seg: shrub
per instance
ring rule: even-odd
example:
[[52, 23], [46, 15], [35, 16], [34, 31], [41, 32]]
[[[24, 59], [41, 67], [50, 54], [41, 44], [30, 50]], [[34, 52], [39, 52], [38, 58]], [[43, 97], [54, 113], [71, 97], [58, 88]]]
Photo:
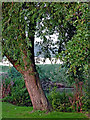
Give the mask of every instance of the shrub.
[[73, 111], [71, 104], [70, 105], [68, 94], [67, 96], [65, 92], [61, 93], [55, 90], [57, 89], [55, 87], [54, 89], [48, 96], [48, 98], [52, 106], [53, 110], [58, 111], [65, 112], [69, 112]]
[[11, 91], [11, 87], [12, 85], [10, 80], [8, 80], [8, 75], [6, 74], [2, 74], [2, 81], [1, 85], [2, 89], [2, 98], [6, 97]]
[[85, 111], [89, 111], [90, 109], [90, 98], [89, 100], [90, 96], [89, 98], [90, 95], [89, 88], [90, 90], [89, 85], [87, 80], [84, 86], [84, 94], [83, 92], [84, 95], [82, 97], [82, 104], [83, 102], [82, 110]]
[[[90, 109], [89, 103], [90, 104], [89, 96], [88, 94], [87, 96], [88, 92], [86, 92], [81, 96], [80, 97], [81, 91], [76, 92], [78, 91], [77, 90], [76, 88], [74, 93], [66, 93], [65, 91], [61, 93], [62, 92], [57, 91], [57, 88], [55, 88], [49, 93], [50, 94], [46, 96], [48, 97], [50, 103], [51, 103], [53, 110], [63, 112], [73, 112], [77, 111], [78, 112], [83, 112], [81, 111], [86, 112]], [[79, 93], [80, 92], [80, 95]]]
[[9, 68], [8, 66], [4, 66], [0, 65], [0, 72], [7, 72]]
[[[8, 77], [3, 76], [2, 81], [3, 81], [2, 84], [3, 82], [3, 87], [6, 93], [5, 94], [2, 100], [6, 102], [8, 102], [12, 103], [16, 105], [19, 105], [24, 106], [24, 105], [28, 106], [32, 106], [32, 104], [27, 90], [25, 86], [25, 84], [24, 80], [22, 76], [17, 70], [12, 67], [11, 70], [8, 70], [9, 75], [8, 76]], [[9, 90], [8, 94], [6, 94], [7, 92], [8, 84], [9, 86]]]
[[88, 96], [83, 96], [82, 99], [83, 106], [82, 107], [82, 111], [85, 111], [86, 112], [90, 110], [90, 100]]
[[27, 90], [25, 86], [23, 78], [22, 79], [19, 77], [18, 76], [16, 80], [16, 78], [11, 80], [14, 81], [13, 84], [13, 86], [11, 86], [11, 91], [4, 99], [3, 97], [3, 101], [12, 103], [16, 105], [18, 105], [25, 106], [23, 105], [28, 106], [32, 106], [32, 104]]
[[8, 75], [11, 79], [12, 78], [22, 77], [22, 74], [17, 71], [14, 67], [10, 67], [10, 69], [8, 69]]

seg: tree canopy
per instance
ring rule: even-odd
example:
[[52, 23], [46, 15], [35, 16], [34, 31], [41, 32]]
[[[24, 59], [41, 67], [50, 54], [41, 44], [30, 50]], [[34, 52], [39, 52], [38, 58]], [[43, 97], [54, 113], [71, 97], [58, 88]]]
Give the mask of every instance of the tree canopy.
[[82, 70], [84, 67], [84, 69], [87, 73], [88, 68], [89, 54], [89, 40], [88, 42], [89, 37], [88, 22], [88, 18], [89, 18], [88, 14], [89, 12], [88, 3], [81, 3], [79, 4], [75, 4], [75, 6], [70, 6], [70, 9], [72, 10], [69, 11], [67, 16], [66, 17], [67, 21], [68, 21], [75, 26], [76, 30], [76, 32], [72, 38], [72, 39], [67, 42], [66, 49], [65, 51], [62, 51], [62, 54], [65, 54], [65, 56], [62, 55], [62, 59], [66, 60], [65, 61], [65, 62], [69, 62], [70, 66], [70, 71], [71, 71], [75, 72], [73, 73], [76, 74], [77, 70], [78, 67], [78, 72]]
[[[4, 3], [2, 4], [3, 10], [3, 20], [2, 31], [3, 41], [2, 39], [3, 47], [3, 53], [7, 54], [13, 58], [13, 60], [21, 63], [22, 65], [22, 59], [18, 59], [22, 57], [23, 53], [22, 49], [26, 49], [24, 50], [27, 51], [28, 56], [30, 57], [31, 53], [29, 48], [32, 47], [32, 42], [31, 44], [30, 37], [34, 35], [35, 35], [35, 31], [37, 31], [36, 33], [37, 37], [39, 37], [44, 40], [40, 43], [39, 43], [42, 47], [42, 51], [44, 51], [45, 55], [45, 57], [49, 57], [50, 59], [50, 51], [54, 54], [58, 53], [57, 54], [62, 52], [63, 60], [68, 61], [69, 61], [70, 65], [70, 69], [73, 69], [75, 72], [75, 66], [79, 66], [86, 63], [87, 65], [89, 48], [88, 39], [88, 3], [57, 3], [53, 2], [41, 3], [33, 3], [35, 2], [29, 3], [15, 3], [11, 2], [13, 3]], [[53, 35], [54, 33], [58, 33], [58, 41], [54, 44], [53, 45], [52, 39], [50, 35]], [[55, 47], [52, 48], [51, 46], [55, 46], [56, 43], [59, 47], [58, 46], [58, 51], [55, 51]], [[28, 35], [26, 35], [26, 30], [28, 33]]]

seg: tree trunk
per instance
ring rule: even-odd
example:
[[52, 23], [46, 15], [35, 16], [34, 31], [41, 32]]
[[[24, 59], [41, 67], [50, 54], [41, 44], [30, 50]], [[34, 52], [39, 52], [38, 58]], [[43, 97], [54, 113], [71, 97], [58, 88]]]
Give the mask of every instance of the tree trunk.
[[33, 105], [33, 109], [36, 110], [50, 110], [50, 106], [48, 102], [47, 98], [46, 98], [41, 86], [38, 74], [35, 69], [35, 67], [36, 66], [32, 65], [32, 71], [26, 70], [28, 71], [24, 72], [24, 78], [27, 89], [31, 99]]
[[40, 83], [39, 75], [36, 70], [36, 67], [34, 61], [31, 60], [32, 64], [31, 62], [30, 68], [28, 68], [26, 67], [27, 65], [26, 61], [25, 60], [24, 58], [23, 60], [25, 65], [26, 63], [25, 69], [26, 70], [22, 70], [20, 65], [19, 64], [17, 65], [16, 66], [15, 61], [14, 63], [10, 57], [6, 55], [6, 56], [8, 59], [19, 72], [22, 73], [23, 77], [24, 75], [25, 84], [31, 99], [33, 105], [33, 109], [36, 110], [43, 110], [41, 111], [45, 110], [47, 111], [51, 111], [52, 108], [49, 103], [43, 91], [42, 87]]

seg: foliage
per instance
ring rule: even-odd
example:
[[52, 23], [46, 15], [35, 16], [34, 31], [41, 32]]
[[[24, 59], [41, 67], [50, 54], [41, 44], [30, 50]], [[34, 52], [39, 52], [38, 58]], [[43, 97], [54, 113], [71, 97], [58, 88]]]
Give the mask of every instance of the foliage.
[[49, 65], [51, 64], [47, 64], [45, 65], [37, 65], [37, 70], [39, 74], [39, 76], [41, 80], [41, 81], [46, 79], [48, 81], [49, 80], [53, 82], [60, 82], [64, 84], [68, 84], [69, 86], [68, 79], [69, 79], [67, 73], [66, 75], [67, 68], [66, 67], [62, 67], [62, 65], [58, 64], [53, 64]]
[[66, 93], [66, 91], [62, 92], [58, 91], [56, 87], [53, 88], [52, 91], [51, 90], [47, 96], [49, 100], [49, 101], [51, 104], [53, 108], [53, 110], [67, 112], [76, 112], [74, 111], [81, 112], [88, 112], [89, 108], [89, 106], [90, 100], [88, 99], [89, 97], [88, 93], [82, 90], [82, 83], [79, 82], [78, 85], [76, 83], [76, 88], [74, 88], [74, 92], [72, 93]]
[[[76, 35], [75, 33], [71, 40], [68, 41], [65, 48], [66, 48], [64, 52], [63, 50], [61, 54], [60, 54], [62, 59], [64, 62], [69, 64], [69, 71], [73, 71], [75, 76], [78, 73], [76, 73], [77, 71], [80, 72], [84, 69], [85, 72], [88, 72], [88, 65], [89, 55], [88, 57], [89, 53], [89, 44], [88, 40], [89, 36], [88, 25], [88, 14], [89, 12], [88, 3], [76, 3], [72, 6], [67, 5], [66, 9], [68, 12], [68, 15], [66, 17], [67, 21], [68, 21], [75, 26], [76, 30]], [[69, 7], [70, 11], [68, 11], [68, 9]]]
[[[65, 44], [66, 44], [68, 40], [70, 40], [75, 32], [75, 27], [71, 24], [65, 19], [65, 14], [67, 14], [66, 8], [65, 8], [67, 5], [67, 3], [59, 3], [61, 2], [57, 3], [53, 2], [52, 3], [46, 2], [48, 3], [41, 4], [40, 3], [41, 7], [46, 6], [43, 11], [41, 10], [39, 11], [43, 14], [39, 14], [41, 15], [39, 18], [37, 29], [37, 33], [36, 35], [40, 37], [42, 41], [37, 43], [38, 44], [40, 45], [41, 49], [39, 53], [39, 54], [43, 54], [44, 57], [47, 58], [51, 59], [52, 55], [51, 54], [52, 52], [53, 56], [54, 56], [58, 54], [58, 52], [60, 52], [65, 49]], [[56, 43], [53, 39], [53, 36], [51, 35], [56, 34], [57, 38], [57, 39]]]
[[12, 78], [16, 79], [18, 77], [22, 77], [22, 74], [17, 71], [14, 67], [12, 67], [8, 69], [8, 75], [11, 79]]
[[[30, 58], [33, 50], [33, 45], [32, 36], [33, 38], [36, 33], [36, 36], [41, 38], [42, 40], [42, 41], [38, 43], [42, 48], [41, 49], [40, 53], [43, 53], [43, 55], [45, 58], [49, 57], [47, 58], [51, 59], [51, 53], [54, 54], [58, 54], [58, 52], [60, 52], [65, 49], [65, 45], [72, 37], [75, 33], [76, 29], [70, 21], [67, 21], [67, 19], [68, 15], [71, 10], [71, 8], [67, 6], [72, 6], [76, 8], [77, 3], [58, 3], [54, 2], [50, 3], [51, 2], [43, 3], [45, 2], [41, 3], [33, 2], [29, 4], [30, 3], [11, 3], [7, 2], [2, 4], [2, 13], [3, 17], [2, 24], [2, 33], [3, 41], [2, 39], [3, 51], [3, 55], [9, 56], [12, 60], [10, 60], [24, 67], [23, 60], [22, 58], [21, 60], [21, 56], [24, 57], [24, 54], [28, 54], [26, 59], [28, 65], [26, 66], [30, 65]], [[54, 43], [52, 39], [54, 39], [50, 36], [57, 33], [58, 41]], [[27, 34], [26, 36], [26, 32], [27, 30]], [[73, 14], [74, 13], [70, 14], [73, 15]], [[55, 49], [58, 48], [58, 50]]]
[[82, 111], [86, 111], [87, 112], [88, 111], [89, 113], [90, 107], [90, 100], [88, 96], [89, 95], [86, 95], [82, 97], [82, 101], [83, 105], [82, 107]]
[[[68, 68], [67, 64], [61, 64], [63, 65], [57, 64], [53, 64], [49, 65], [51, 64], [47, 64], [45, 65], [36, 65], [37, 71], [39, 74], [39, 76], [42, 83], [42, 81], [46, 81], [46, 82], [50, 80], [50, 81], [55, 82], [60, 82], [67, 85], [67, 86], [71, 86], [74, 82], [75, 83], [74, 75], [73, 72], [68, 73]], [[8, 72], [8, 76], [12, 77], [13, 78], [14, 78], [21, 76], [19, 77], [23, 76], [13, 67], [5, 66], [1, 67], [3, 68], [3, 71]], [[81, 81], [86, 81], [88, 80], [88, 76], [90, 76], [84, 72], [86, 71], [81, 71], [83, 72], [78, 72], [77, 78]]]
[[[51, 85], [52, 81], [54, 83], [62, 83], [66, 86], [70, 87], [71, 85], [72, 87], [75, 82], [73, 73], [69, 73], [67, 72], [68, 70], [67, 65], [63, 64], [62, 65], [56, 64], [48, 64], [46, 65], [38, 65], [36, 66], [37, 70], [37, 71], [39, 74], [40, 79], [43, 89], [45, 92], [49, 90], [50, 86], [53, 86]], [[17, 77], [22, 77], [22, 76], [14, 67], [8, 68], [10, 67], [7, 67], [8, 75], [10, 79], [15, 78], [13, 79], [17, 79]], [[79, 78], [81, 77], [81, 79], [86, 81], [88, 80], [87, 75], [86, 76], [84, 72], [83, 74], [81, 74], [80, 73]], [[4, 68], [5, 70], [5, 67]]]
[[8, 66], [4, 66], [0, 65], [0, 72], [7, 72], [9, 68]]
[[[23, 58], [24, 56], [24, 51], [26, 51], [27, 56], [26, 61], [27, 59], [27, 66], [29, 66], [31, 62], [29, 58], [31, 57], [33, 46], [32, 47], [33, 44], [30, 38], [36, 34], [36, 36], [41, 38], [42, 42], [38, 43], [42, 48], [40, 53], [44, 53], [43, 54], [45, 58], [47, 57], [51, 59], [51, 52], [57, 55], [57, 57], [61, 56], [62, 60], [66, 63], [68, 63], [70, 68], [69, 70], [74, 72], [75, 76], [76, 75], [77, 67], [79, 72], [81, 72], [83, 68], [86, 72], [88, 69], [88, 62], [89, 58], [88, 54], [89, 54], [88, 31], [88, 15], [89, 11], [88, 7], [88, 3], [54, 3], [56, 2], [51, 3], [47, 2], [48, 3], [36, 3], [32, 2], [31, 4], [27, 3], [3, 3], [2, 6], [3, 19], [2, 24], [2, 31], [3, 41], [2, 39], [3, 50], [2, 50], [4, 55], [9, 56], [14, 61], [23, 67], [24, 67], [23, 60], [24, 59], [20, 59], [22, 55]], [[52, 37], [49, 35], [54, 35], [52, 34], [57, 33], [58, 39], [57, 43], [53, 43]], [[56, 51], [56, 46], [57, 44], [58, 51]], [[26, 30], [28, 34], [26, 37]], [[58, 55], [58, 52], [62, 54]]]
[[42, 119], [46, 118], [50, 118], [48, 119], [53, 118], [53, 119], [58, 118], [62, 118], [60, 119], [69, 118], [73, 119], [80, 118], [88, 118], [84, 115], [86, 114], [80, 113], [73, 113], [59, 112], [54, 111], [47, 113], [44, 111], [38, 111], [32, 112], [33, 108], [31, 107], [21, 106], [23, 107], [19, 106], [13, 105], [9, 103], [3, 102], [2, 103], [2, 117], [5, 118], [11, 118], [11, 119], [15, 118], [19, 119], [17, 118], [29, 118], [27, 119], [34, 118], [44, 118]]
[[85, 81], [85, 83], [83, 87], [83, 91], [82, 104], [83, 104], [82, 109], [84, 111], [88, 111], [89, 112], [90, 107], [89, 103], [90, 105], [90, 101], [89, 96], [90, 98], [89, 85], [88, 81], [89, 80]]
[[[4, 91], [1, 92], [4, 92], [3, 97], [3, 99], [1, 100], [12, 103], [16, 105], [25, 106], [32, 106], [32, 105], [29, 95], [25, 86], [24, 80], [23, 77], [17, 76], [16, 78], [16, 72], [18, 76], [19, 72], [18, 74], [16, 70], [12, 75], [12, 76], [7, 77], [7, 78], [2, 77], [4, 78], [1, 80], [5, 82], [3, 82], [3, 87]], [[13, 69], [15, 70], [14, 67]], [[14, 78], [12, 77], [13, 76], [14, 76]], [[15, 72], [15, 76], [14, 74]], [[10, 91], [7, 91], [8, 90]], [[6, 94], [7, 93], [9, 94]]]
[[[73, 85], [75, 83], [75, 79], [76, 77], [73, 72], [68, 72], [69, 70], [68, 71], [69, 68], [67, 64], [61, 64], [63, 65], [57, 64], [50, 64], [52, 65], [48, 64], [49, 65], [45, 64], [47, 65], [37, 65], [37, 70], [39, 74], [40, 80], [43, 81], [51, 81], [56, 83], [57, 82], [63, 83], [64, 85], [68, 86], [68, 87]], [[86, 80], [87, 82], [88, 78], [89, 74], [88, 74], [83, 70], [79, 72], [77, 72], [77, 77], [79, 80], [84, 82], [84, 84]]]
[[[12, 86], [10, 81], [6, 78], [5, 79], [1, 79], [3, 80], [1, 84], [2, 90], [2, 98], [6, 97], [8, 94], [9, 96], [9, 94], [11, 91], [11, 86]], [[4, 78], [3, 76], [2, 78]], [[5, 75], [5, 77], [6, 77], [6, 76]]]
[[[89, 44], [88, 39], [89, 35], [88, 26], [88, 15], [89, 11], [88, 7], [88, 3], [79, 3], [75, 2], [67, 3], [58, 3], [54, 2], [40, 3], [35, 2], [27, 3], [12, 3], [8, 2], [6, 3], [2, 3], [2, 38], [3, 36], [2, 43], [3, 48], [2, 46], [3, 55], [4, 55], [19, 69], [17, 70], [22, 72], [22, 67], [25, 72], [26, 68], [31, 68], [31, 62], [33, 61], [34, 64], [34, 38], [35, 34], [42, 39], [43, 42], [39, 43], [42, 47], [40, 53], [43, 52], [45, 59], [47, 56], [50, 60], [51, 58], [50, 52], [51, 54], [51, 52], [62, 59], [63, 61], [69, 65], [69, 71], [74, 73], [74, 77], [78, 77], [82, 76], [77, 73], [84, 74], [82, 73], [84, 72], [88, 73], [89, 49]], [[49, 35], [53, 35], [55, 33], [59, 34], [58, 35], [58, 39], [57, 43], [53, 43], [52, 41], [52, 37]], [[54, 45], [57, 45], [58, 50], [56, 50], [56, 46]], [[27, 34], [26, 36], [26, 32], [27, 30]], [[53, 79], [55, 78], [50, 78]], [[83, 78], [78, 78], [81, 79]]]
[[[65, 94], [67, 93], [63, 92], [61, 94], [58, 90], [57, 92], [55, 87], [52, 92], [49, 94], [48, 98], [53, 108], [53, 110], [64, 112], [70, 112], [74, 111], [72, 107], [70, 102], [69, 101], [69, 96]], [[73, 96], [71, 93], [70, 96]]]
[[[31, 55], [31, 54], [30, 50], [32, 46], [31, 44], [30, 37], [33, 36], [34, 36], [34, 30], [33, 32], [35, 25], [33, 23], [32, 18], [30, 17], [33, 13], [34, 7], [35, 7], [34, 3], [31, 3], [29, 8], [27, 9], [29, 10], [25, 9], [25, 3], [21, 2], [21, 3], [6, 2], [8, 3], [3, 3], [2, 6], [2, 11], [3, 15], [2, 13], [3, 18], [2, 23], [2, 32], [3, 30], [2, 34], [3, 38], [2, 43], [3, 47], [1, 48], [3, 48], [2, 52], [3, 50], [3, 55], [5, 55], [5, 56], [10, 58], [9, 61], [11, 58], [11, 62], [16, 62], [14, 63], [19, 64], [24, 70], [24, 66], [23, 59], [20, 58], [23, 58], [25, 53], [24, 52], [24, 51], [28, 51], [26, 52], [27, 56], [26, 61], [27, 59], [27, 64], [29, 64], [32, 62], [29, 59]], [[28, 37], [26, 37], [26, 28], [28, 32], [28, 28], [29, 30]], [[28, 24], [31, 24], [32, 21], [32, 26], [30, 25], [27, 29]], [[25, 18], [25, 17], [27, 17], [26, 21]], [[30, 10], [31, 8], [32, 10], [32, 11]], [[28, 16], [25, 15], [28, 14]]]
[[[23, 97], [25, 100], [25, 104], [23, 99], [22, 98], [23, 104], [20, 99], [20, 103], [18, 103], [19, 99], [18, 95], [19, 96], [20, 96], [21, 99], [22, 95], [22, 91], [26, 92], [24, 91], [26, 91], [26, 89], [24, 85], [24, 81], [21, 74], [13, 67], [9, 68], [8, 66], [7, 71], [8, 69], [8, 74], [7, 76], [3, 75], [2, 79], [4, 87], [3, 85], [3, 87], [4, 91], [3, 89], [3, 94], [5, 90], [6, 93], [7, 91], [6, 92], [7, 86], [9, 86], [10, 92], [9, 91], [9, 96], [6, 98], [4, 100], [15, 103], [19, 105], [23, 105], [28, 104], [28, 100], [26, 101], [25, 97], [26, 99], [26, 95], [28, 99], [30, 97], [28, 95], [27, 92], [25, 94], [24, 92]], [[42, 86], [45, 93], [48, 93], [49, 89], [50, 87], [50, 89], [54, 87], [51, 83], [54, 82], [63, 82], [65, 85], [65, 81], [66, 81], [68, 80], [64, 78], [63, 80], [63, 76], [64, 72], [61, 70], [60, 72], [56, 72], [58, 71], [60, 66], [55, 64], [56, 65], [37, 65], [37, 70], [39, 74]], [[12, 96], [13, 93], [13, 98]], [[51, 73], [52, 71], [52, 75]], [[15, 90], [15, 94], [14, 92]], [[16, 98], [16, 102], [15, 100]]]
[[[3, 101], [9, 102], [20, 106], [31, 106], [32, 104], [25, 86], [24, 81], [20, 73], [13, 67], [9, 69], [8, 72], [10, 76], [8, 77], [9, 76], [4, 76], [2, 77], [3, 85], [3, 89], [4, 87], [3, 92], [5, 92], [4, 91], [8, 93], [9, 94], [4, 93], [7, 95], [4, 96], [7, 96], [3, 98]], [[65, 93], [61, 93], [55, 90], [57, 89], [55, 88], [53, 89], [51, 90], [53, 91], [49, 91], [49, 96], [48, 94], [46, 94], [48, 98], [50, 103], [51, 103], [54, 110], [59, 111], [66, 111], [70, 112], [72, 111], [76, 111], [76, 102], [75, 100], [73, 106], [70, 100], [70, 96], [72, 98], [72, 102], [73, 102], [73, 98], [75, 98], [75, 94], [67, 93], [63, 92]], [[79, 99], [82, 99], [82, 111], [88, 111], [89, 107], [89, 101], [90, 103], [88, 96], [89, 98], [89, 95], [87, 91], [88, 87], [88, 83], [86, 83], [85, 85], [84, 83], [83, 89], [84, 87], [83, 92], [83, 96]], [[46, 87], [47, 88], [48, 78], [49, 80], [47, 73], [49, 72], [48, 68], [51, 68], [52, 65], [39, 65], [40, 69], [38, 67], [38, 70], [39, 74], [41, 70], [42, 76], [41, 81], [42, 81], [41, 83], [45, 85], [45, 84], [46, 84]], [[54, 68], [59, 68], [59, 65], [53, 65], [53, 67], [52, 67], [52, 71], [54, 74]], [[47, 77], [45, 78], [45, 75], [43, 78], [43, 75], [45, 72]], [[8, 85], [10, 91], [7, 91]], [[45, 91], [46, 93], [47, 89], [45, 89], [44, 88], [43, 86], [44, 91]], [[44, 80], [45, 80], [46, 78], [46, 83], [44, 84], [43, 82], [45, 82]], [[76, 91], [80, 92], [79, 89]], [[78, 94], [77, 92], [74, 93]], [[75, 109], [72, 108], [75, 107]], [[50, 88], [50, 83], [49, 86]], [[43, 79], [44, 77], [45, 79]], [[78, 81], [77, 83], [79, 83]], [[49, 89], [48, 87], [48, 91]]]
[[73, 71], [69, 71], [70, 65], [71, 64], [67, 63], [69, 64], [65, 63], [61, 66], [61, 70], [65, 68], [65, 73], [67, 80], [66, 78], [68, 85], [72, 85], [76, 83], [75, 79], [77, 78], [79, 83], [81, 80], [85, 85], [86, 80], [87, 82], [89, 78], [89, 73], [86, 73], [84, 69], [85, 68], [83, 68], [79, 70], [77, 70], [81, 67], [77, 67], [76, 76]]

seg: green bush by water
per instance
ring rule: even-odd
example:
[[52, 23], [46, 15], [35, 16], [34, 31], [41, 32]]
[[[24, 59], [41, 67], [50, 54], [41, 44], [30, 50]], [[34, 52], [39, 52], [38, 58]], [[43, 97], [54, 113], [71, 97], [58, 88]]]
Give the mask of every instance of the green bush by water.
[[69, 112], [74, 111], [72, 108], [71, 104], [69, 100], [69, 96], [73, 96], [73, 94], [67, 94], [64, 92], [61, 93], [55, 90], [57, 89], [55, 88], [49, 93], [48, 97], [49, 101], [52, 106], [53, 110], [61, 112]]
[[[65, 91], [61, 93], [59, 90], [58, 92], [56, 88], [52, 88], [54, 89], [47, 95], [49, 101], [52, 106], [53, 110], [61, 112], [76, 112], [77, 110], [77, 102], [80, 102], [76, 100], [74, 101], [76, 102], [73, 101], [75, 98], [74, 94], [75, 96], [75, 93], [66, 93]], [[88, 112], [88, 111], [90, 108], [90, 100], [88, 96], [86, 95], [88, 94], [85, 94], [81, 97], [83, 98], [79, 98], [82, 99], [82, 111], [87, 112]], [[70, 98], [72, 99], [72, 102], [74, 102], [73, 106], [70, 100]], [[79, 110], [81, 109], [79, 108], [78, 108]]]

